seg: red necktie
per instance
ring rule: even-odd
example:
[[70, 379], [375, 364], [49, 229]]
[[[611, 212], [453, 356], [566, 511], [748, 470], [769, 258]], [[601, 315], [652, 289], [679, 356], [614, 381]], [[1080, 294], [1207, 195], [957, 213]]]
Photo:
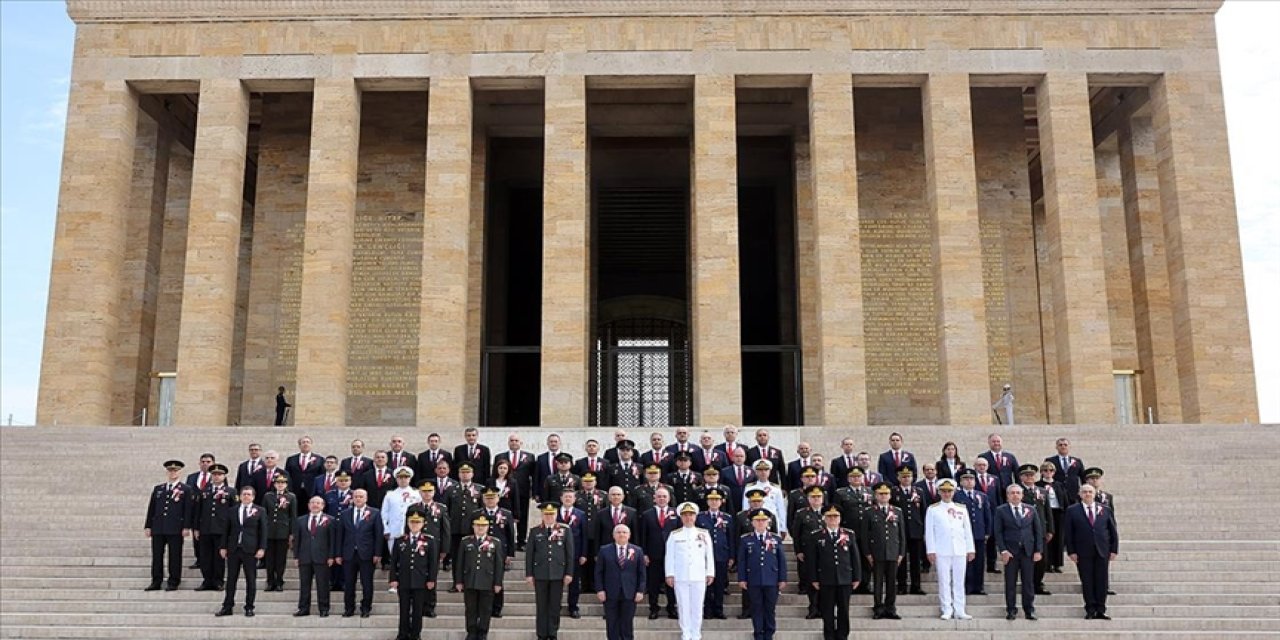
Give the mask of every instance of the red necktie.
[[518, 467], [520, 458], [519, 453], [517, 452], [511, 456], [511, 467], [513, 471]]
[[995, 459], [996, 457], [996, 465], [997, 469], [1001, 469], [1002, 467], [1002, 458], [1003, 458], [1002, 454], [996, 454]]
[[616, 527], [620, 522], [620, 509], [615, 507], [613, 510], [613, 523]]
[[200, 482], [200, 488], [203, 492], [207, 485], [207, 479], [206, 475], [202, 472]]
[[624, 567], [625, 563], [625, 551], [618, 547], [617, 552], [618, 563], [619, 567]]
[[589, 466], [590, 470], [594, 473], [596, 470], [596, 463], [594, 458], [590, 459], [589, 460]]
[[896, 467], [901, 465], [901, 461], [900, 452], [896, 451], [895, 452], [895, 467]]
[[310, 532], [313, 536], [316, 532], [317, 524], [317, 519], [314, 515], [311, 520], [310, 528]]
[[666, 515], [665, 510], [660, 509], [658, 513], [658, 518], [660, 529], [664, 527], [665, 523]]
[[1094, 507], [1090, 506], [1088, 510], [1088, 516], [1091, 527], [1095, 522], [1095, 512]]
[[328, 475], [327, 474], [325, 482], [325, 489], [326, 493], [331, 489], [332, 483], [332, 476]]
[[383, 483], [384, 476], [384, 472], [380, 469], [377, 474], [377, 478], [376, 479], [379, 486]]

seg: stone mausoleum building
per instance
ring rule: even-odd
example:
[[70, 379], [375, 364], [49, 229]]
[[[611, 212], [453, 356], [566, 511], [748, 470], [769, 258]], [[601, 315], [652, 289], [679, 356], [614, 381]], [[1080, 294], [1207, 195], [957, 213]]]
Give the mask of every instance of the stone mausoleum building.
[[991, 401], [1013, 383], [1020, 423], [1256, 422], [1257, 409], [1214, 24], [1217, 1], [1187, 0], [68, 0], [77, 29], [37, 421], [96, 425], [156, 422], [184, 425], [269, 424], [277, 386], [287, 387], [297, 425], [822, 425], [991, 423]]

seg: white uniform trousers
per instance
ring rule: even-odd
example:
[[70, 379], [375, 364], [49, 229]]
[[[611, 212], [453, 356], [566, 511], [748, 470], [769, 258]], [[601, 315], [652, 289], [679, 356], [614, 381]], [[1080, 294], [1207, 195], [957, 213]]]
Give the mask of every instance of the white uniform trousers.
[[938, 589], [941, 611], [945, 615], [957, 615], [965, 614], [965, 580], [967, 560], [965, 556], [949, 556], [937, 555], [934, 567], [937, 577]]
[[701, 631], [704, 601], [707, 586], [705, 581], [676, 581], [674, 589], [676, 595], [679, 623], [681, 630], [681, 640], [701, 640]]

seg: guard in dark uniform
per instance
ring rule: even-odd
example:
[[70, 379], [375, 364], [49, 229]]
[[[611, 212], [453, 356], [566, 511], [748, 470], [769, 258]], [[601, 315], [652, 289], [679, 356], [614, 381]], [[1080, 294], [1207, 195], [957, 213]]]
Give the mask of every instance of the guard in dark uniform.
[[[790, 531], [793, 537], [794, 550], [797, 557], [797, 570], [801, 577], [811, 575], [813, 558], [808, 553], [809, 540], [812, 535], [816, 534], [824, 527], [823, 508], [825, 494], [821, 488], [810, 485], [807, 491], [808, 506], [799, 509], [795, 515], [795, 519], [791, 520]], [[817, 590], [810, 587], [812, 581], [803, 579], [799, 580], [799, 593], [807, 596], [808, 608], [806, 619], [816, 619], [822, 616], [818, 607]]]
[[[496, 488], [490, 487], [484, 490], [483, 495], [484, 507], [481, 514], [490, 522], [489, 531], [491, 535], [500, 539], [506, 552], [504, 560], [505, 565], [504, 569], [509, 570], [516, 551], [516, 519], [510, 510], [498, 506], [500, 493]], [[501, 618], [505, 600], [505, 593], [496, 593], [494, 597], [492, 618]]]
[[168, 549], [168, 582], [164, 584], [164, 590], [169, 591], [175, 590], [181, 582], [183, 541], [190, 531], [197, 507], [195, 489], [180, 480], [179, 475], [185, 464], [178, 460], [168, 460], [163, 465], [168, 475], [167, 482], [156, 485], [152, 490], [144, 527], [144, 534], [151, 539], [152, 552], [151, 581], [145, 591], [159, 590], [164, 577], [164, 552]]
[[707, 501], [707, 496], [713, 492], [718, 493], [722, 500], [719, 510], [729, 514], [737, 513], [736, 502], [728, 486], [720, 483], [720, 470], [714, 466], [708, 466], [703, 471], [703, 482], [698, 491], [695, 501], [703, 512], [710, 507]]
[[[644, 482], [643, 466], [634, 459], [634, 442], [627, 440], [623, 440], [616, 443], [616, 448], [619, 453], [619, 459], [609, 471], [610, 476], [605, 482], [610, 487], [622, 487], [625, 497], [630, 496], [633, 490]], [[607, 543], [602, 541], [602, 545]]]
[[[585, 563], [580, 565], [578, 580], [582, 593], [593, 593], [597, 590], [594, 584], [595, 562], [601, 542], [597, 540], [597, 522], [600, 516], [600, 511], [608, 505], [607, 493], [597, 487], [597, 478], [591, 471], [581, 476], [582, 487], [575, 496], [575, 506], [585, 514], [583, 530], [584, 548], [578, 550], [580, 556], [585, 556]], [[609, 543], [607, 538], [603, 544]]]
[[[1047, 551], [1049, 542], [1055, 537], [1056, 530], [1048, 496], [1048, 490], [1036, 484], [1036, 477], [1040, 468], [1035, 464], [1028, 463], [1020, 466], [1018, 470], [1019, 483], [1023, 488], [1023, 504], [1033, 508], [1040, 517], [1043, 523], [1044, 535], [1044, 543]], [[1041, 559], [1034, 563], [1034, 589], [1036, 595], [1052, 595], [1044, 586], [1044, 577], [1047, 571], [1049, 560], [1048, 553], [1042, 553]]]
[[776, 606], [779, 594], [786, 587], [787, 575], [787, 563], [784, 555], [782, 537], [769, 531], [769, 514], [760, 509], [751, 517], [753, 531], [741, 536], [738, 542], [736, 563], [739, 586], [748, 595], [753, 623], [753, 640], [772, 640], [776, 631]]
[[538, 640], [555, 639], [558, 633], [563, 591], [573, 580], [578, 553], [574, 546], [574, 538], [569, 526], [557, 522], [559, 503], [545, 502], [538, 506], [541, 517], [540, 524], [530, 529], [526, 545], [525, 568], [525, 582], [534, 587], [536, 608], [536, 635]]
[[267, 536], [265, 547], [266, 591], [283, 591], [285, 565], [287, 560], [288, 544], [297, 515], [297, 501], [294, 494], [287, 490], [288, 480], [286, 476], [280, 475], [273, 480], [275, 490], [267, 493], [263, 502], [267, 527]]
[[894, 586], [898, 569], [905, 556], [908, 542], [907, 525], [902, 510], [890, 503], [893, 491], [889, 484], [883, 481], [876, 484], [873, 489], [877, 503], [865, 513], [862, 536], [867, 542], [867, 547], [863, 552], [872, 568], [873, 588], [873, 619], [901, 619], [896, 610], [896, 591]]
[[[712, 584], [708, 586], [704, 600], [703, 619], [727, 619], [724, 610], [724, 600], [727, 588], [729, 567], [736, 567], [736, 544], [739, 537], [735, 529], [732, 517], [721, 509], [724, 502], [724, 495], [714, 490], [704, 495], [709, 507], [698, 513], [695, 526], [708, 532], [715, 560], [716, 577]], [[715, 467], [708, 467], [708, 471], [715, 470]]]
[[660, 488], [666, 488], [669, 494], [673, 491], [670, 486], [660, 482], [662, 468], [657, 465], [649, 465], [645, 470], [645, 482], [632, 490], [628, 495], [627, 503], [642, 514], [654, 506], [654, 494]]
[[697, 500], [703, 477], [691, 470], [692, 459], [688, 453], [680, 452], [675, 455], [675, 462], [676, 470], [666, 476], [664, 480], [667, 485], [671, 487], [672, 502], [677, 505], [686, 502], [693, 502]]
[[[437, 542], [436, 548], [440, 556], [438, 566], [443, 569], [443, 563], [446, 553], [444, 546], [451, 535], [451, 527], [447, 508], [439, 502], [434, 501], [436, 490], [434, 483], [426, 479], [418, 486], [422, 502], [409, 505], [406, 515], [419, 514], [424, 518], [423, 532], [433, 537]], [[438, 590], [432, 589], [427, 592], [424, 604], [424, 616], [431, 618], [437, 617], [436, 610]]]
[[409, 513], [406, 520], [409, 532], [398, 539], [391, 549], [390, 576], [390, 586], [396, 588], [399, 599], [399, 626], [396, 640], [421, 640], [422, 621], [428, 592], [435, 592], [440, 556], [438, 540], [424, 531], [425, 518], [421, 512]]
[[[924, 520], [927, 503], [926, 495], [911, 482], [912, 474], [910, 467], [903, 466], [898, 470], [899, 486], [893, 487], [893, 502], [901, 511], [906, 524], [907, 545], [906, 550], [907, 562], [898, 566], [897, 581], [897, 589], [899, 594], [909, 593], [915, 595], [923, 595], [921, 576], [925, 552], [924, 538], [925, 528]], [[910, 581], [908, 590], [908, 576]]]
[[487, 534], [489, 522], [483, 515], [472, 520], [472, 535], [466, 536], [461, 542], [455, 568], [455, 589], [463, 592], [467, 634], [465, 640], [487, 640], [491, 617], [493, 595], [502, 592], [505, 567], [505, 552], [501, 540]]
[[804, 578], [818, 595], [818, 607], [824, 622], [824, 640], [847, 640], [849, 633], [849, 599], [852, 592], [861, 582], [860, 564], [862, 556], [857, 545], [856, 535], [852, 530], [840, 527], [842, 513], [833, 506], [825, 510], [823, 527], [808, 536], [805, 553], [808, 558], [809, 574]]
[[[854, 466], [846, 474], [847, 483], [834, 491], [831, 503], [838, 508], [842, 515], [841, 526], [854, 531], [857, 536], [859, 548], [865, 550], [868, 546], [866, 541], [862, 536], [862, 524], [866, 511], [874, 505], [874, 495], [870, 488], [863, 483], [864, 473], [861, 468]], [[859, 556], [860, 566], [860, 573], [864, 578], [854, 592], [856, 594], [869, 595], [871, 591], [871, 567], [863, 553]]]
[[547, 477], [544, 482], [541, 495], [550, 498], [558, 498], [564, 490], [568, 489], [575, 492], [581, 488], [581, 479], [569, 470], [573, 462], [572, 454], [562, 452], [555, 457], [557, 472]]
[[[734, 516], [735, 530], [735, 536], [739, 537], [753, 531], [752, 518], [759, 513], [764, 513], [769, 521], [767, 527], [768, 531], [776, 534], [778, 530], [776, 516], [763, 507], [765, 493], [758, 488], [747, 492], [747, 506]], [[739, 614], [738, 619], [748, 619], [752, 617], [748, 591], [742, 590], [741, 595], [742, 608]]]
[[452, 537], [450, 547], [453, 557], [457, 555], [457, 548], [468, 531], [468, 523], [473, 522], [482, 510], [482, 495], [483, 487], [472, 481], [474, 472], [469, 463], [463, 463], [458, 466], [459, 481], [450, 483], [444, 493], [445, 501], [449, 508], [449, 520], [452, 526]]
[[196, 544], [203, 580], [197, 591], [215, 591], [223, 588], [225, 569], [225, 561], [220, 557], [221, 537], [225, 529], [227, 514], [236, 502], [235, 490], [226, 483], [227, 466], [216, 463], [208, 467], [213, 481], [199, 494], [199, 504], [192, 529]]

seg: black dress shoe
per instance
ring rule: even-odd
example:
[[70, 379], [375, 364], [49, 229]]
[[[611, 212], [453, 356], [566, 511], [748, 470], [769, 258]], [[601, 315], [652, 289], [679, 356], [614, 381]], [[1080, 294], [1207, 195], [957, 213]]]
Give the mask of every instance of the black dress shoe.
[[1095, 615], [1095, 613], [1091, 611], [1086, 613], [1085, 619], [1087, 620], [1094, 619]]
[[877, 612], [873, 612], [872, 619], [874, 620], [878, 620], [882, 618], [883, 617], [881, 613]]
[[674, 619], [672, 620], [678, 619], [678, 615], [676, 611], [672, 610], [668, 610], [667, 613], [667, 617], [670, 619]]
[[910, 595], [928, 595], [922, 589], [916, 588], [918, 589], [911, 589], [909, 592]]
[[974, 593], [974, 595], [978, 595], [987, 596], [988, 594], [989, 593], [984, 590], [980, 590]]
[[821, 617], [821, 613], [811, 611], [807, 613], [805, 619], [809, 620], [816, 619]]
[[1094, 619], [1103, 620], [1111, 620], [1110, 616], [1104, 613], [1098, 613], [1094, 615]]
[[903, 586], [899, 586], [898, 588], [897, 586], [897, 594], [900, 595], [905, 595], [907, 592], [907, 587]]
[[205, 584], [201, 584], [193, 590], [198, 591], [210, 591], [215, 590], [215, 586]]
[[197, 561], [188, 566], [189, 569], [199, 569], [199, 565]]
[[360, 617], [362, 618], [366, 618], [370, 617], [372, 611], [368, 610], [364, 610], [360, 612]]
[[1046, 589], [1042, 588], [1038, 588], [1033, 592], [1037, 595], [1041, 595], [1045, 596], [1052, 595], [1052, 593]]
[[1011, 621], [1016, 620], [1017, 617], [1016, 613], [1007, 613], [1006, 616], [1006, 620], [1007, 620]]
[[355, 616], [355, 611], [351, 610], [347, 610], [343, 612], [342, 617], [347, 618]]
[[322, 610], [318, 613], [319, 617], [324, 618], [329, 616], [329, 611], [327, 610]]
[[164, 592], [165, 591], [173, 591], [177, 589], [177, 586], [172, 584], [166, 583], [163, 587]]
[[649, 612], [648, 619], [650, 620], [654, 620], [658, 619], [660, 613], [656, 610], [652, 610]]
[[570, 611], [569, 616], [573, 619], [580, 619], [581, 617], [580, 611], [576, 610], [572, 610], [574, 611]]
[[298, 610], [293, 613], [293, 617], [302, 617], [309, 616], [311, 612], [304, 610]]
[[1106, 591], [1107, 595], [1112, 596], [1116, 595], [1116, 594], [1113, 590], [1109, 589]]
[[436, 618], [437, 614], [435, 610], [432, 610], [425, 613], [426, 617], [431, 618]]
[[253, 609], [249, 608], [247, 608], [244, 613], [245, 617], [254, 617], [255, 613]]
[[502, 618], [503, 616], [501, 611], [493, 611], [491, 615], [492, 618]]
[[738, 619], [751, 619], [752, 615], [748, 610], [744, 610], [738, 615]]
[[882, 616], [887, 619], [897, 620], [901, 620], [901, 616], [895, 612], [891, 613], [887, 613]]
[[1030, 621], [1034, 621], [1038, 620], [1038, 618], [1034, 612], [1029, 612], [1025, 614], [1025, 619]]
[[224, 607], [218, 610], [215, 614], [216, 617], [220, 617], [227, 616], [232, 614], [232, 609]]

